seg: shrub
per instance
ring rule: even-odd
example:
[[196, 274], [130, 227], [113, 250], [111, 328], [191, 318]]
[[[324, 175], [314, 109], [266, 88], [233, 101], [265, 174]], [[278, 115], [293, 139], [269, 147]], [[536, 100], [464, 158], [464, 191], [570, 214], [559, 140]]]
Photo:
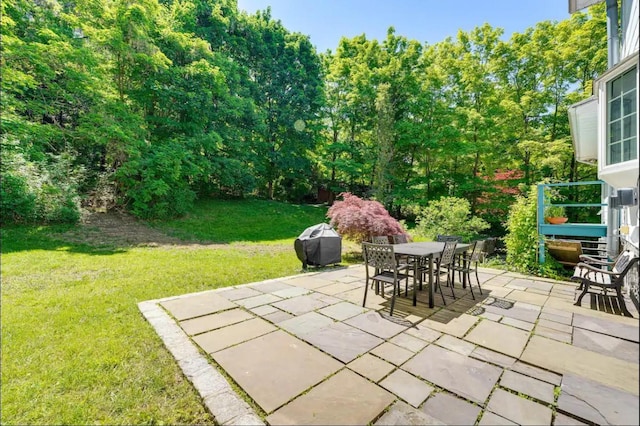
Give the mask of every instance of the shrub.
[[130, 203], [129, 210], [138, 217], [146, 219], [161, 219], [179, 216], [184, 214], [192, 208], [196, 196], [190, 185], [190, 181], [197, 180], [198, 171], [191, 158], [192, 154], [177, 144], [169, 143], [149, 146], [139, 154], [128, 160], [115, 174], [117, 180], [125, 195], [126, 202]]
[[431, 201], [427, 206], [419, 211], [416, 220], [417, 224], [416, 229], [417, 234], [434, 241], [439, 234], [448, 235], [457, 235], [462, 237], [464, 241], [469, 241], [475, 238], [484, 230], [488, 229], [490, 226], [486, 221], [478, 217], [472, 216], [470, 210], [470, 203], [465, 199], [453, 197], [443, 197], [438, 200]]
[[331, 219], [330, 224], [336, 228], [338, 232], [346, 238], [359, 243], [368, 239], [372, 236], [381, 235], [388, 235], [406, 234], [400, 223], [388, 213], [382, 204], [376, 201], [364, 200], [348, 192], [339, 194], [343, 199], [343, 201], [336, 201], [329, 209], [326, 216]]
[[539, 244], [537, 226], [537, 185], [532, 185], [527, 196], [518, 196], [515, 203], [511, 206], [507, 223], [507, 234], [505, 238], [507, 252], [506, 263], [521, 272], [537, 274], [556, 278], [563, 267], [547, 254], [545, 263], [541, 265], [538, 261], [538, 248]]
[[75, 158], [72, 154], [51, 155], [38, 162], [27, 160], [18, 143], [2, 141], [2, 152], [0, 217], [1, 223], [68, 222], [75, 222], [79, 220], [80, 214], [78, 188], [83, 177], [83, 169], [73, 165]]

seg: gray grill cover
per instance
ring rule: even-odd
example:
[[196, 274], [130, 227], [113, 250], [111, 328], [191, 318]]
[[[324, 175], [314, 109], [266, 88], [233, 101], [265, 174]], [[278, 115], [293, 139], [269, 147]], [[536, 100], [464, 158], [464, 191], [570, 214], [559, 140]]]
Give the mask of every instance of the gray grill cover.
[[305, 269], [307, 265], [324, 266], [331, 264], [341, 262], [341, 236], [328, 224], [323, 223], [306, 228], [295, 241], [294, 246], [297, 256], [302, 263]]

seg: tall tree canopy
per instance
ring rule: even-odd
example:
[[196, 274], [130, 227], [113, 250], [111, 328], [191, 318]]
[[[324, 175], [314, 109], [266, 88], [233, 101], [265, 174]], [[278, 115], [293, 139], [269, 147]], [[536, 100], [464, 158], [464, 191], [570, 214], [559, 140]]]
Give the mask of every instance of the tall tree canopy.
[[79, 203], [119, 205], [142, 217], [165, 217], [186, 213], [196, 198], [255, 195], [284, 200], [313, 199], [318, 188], [375, 198], [397, 217], [415, 215], [415, 209], [443, 196], [468, 198], [472, 210], [499, 224], [513, 200], [517, 182], [530, 183], [546, 178], [572, 180], [593, 178], [595, 169], [576, 163], [570, 141], [566, 107], [589, 94], [591, 81], [606, 68], [606, 30], [604, 9], [601, 4], [561, 22], [545, 21], [505, 39], [502, 30], [487, 24], [431, 45], [405, 38], [390, 28], [384, 41], [370, 40], [364, 35], [342, 39], [334, 52], [317, 54], [308, 36], [289, 31], [266, 10], [250, 15], [239, 11], [235, 0], [74, 0], [4, 0], [2, 4], [2, 221], [74, 220]]

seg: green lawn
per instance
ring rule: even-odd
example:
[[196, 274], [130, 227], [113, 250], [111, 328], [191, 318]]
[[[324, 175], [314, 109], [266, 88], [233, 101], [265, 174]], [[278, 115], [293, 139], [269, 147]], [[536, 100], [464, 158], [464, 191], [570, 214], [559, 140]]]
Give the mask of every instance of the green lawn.
[[[206, 201], [198, 204], [197, 210], [185, 219], [151, 224], [156, 229], [187, 240], [183, 247], [94, 247], [64, 242], [59, 238], [68, 227], [11, 227], [1, 229], [2, 277], [2, 361], [1, 424], [67, 424], [214, 423], [196, 393], [137, 308], [137, 302], [301, 273], [301, 265], [293, 250], [293, 240], [308, 226], [325, 221], [325, 207], [302, 206], [263, 201]], [[215, 247], [192, 244], [188, 241], [216, 243]]]

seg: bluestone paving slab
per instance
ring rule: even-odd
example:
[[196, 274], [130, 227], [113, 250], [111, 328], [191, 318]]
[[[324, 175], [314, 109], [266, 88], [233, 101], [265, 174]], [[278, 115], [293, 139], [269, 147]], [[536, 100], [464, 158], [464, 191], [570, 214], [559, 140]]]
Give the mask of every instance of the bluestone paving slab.
[[236, 304], [217, 294], [212, 292], [206, 292], [164, 301], [160, 303], [164, 308], [168, 310], [175, 319], [179, 321], [197, 317], [237, 307]]
[[555, 386], [549, 383], [512, 371], [506, 370], [499, 381], [501, 386], [521, 393], [547, 403], [554, 403], [554, 392]]
[[341, 302], [318, 310], [318, 312], [324, 315], [334, 319], [338, 321], [341, 321], [366, 312], [367, 309], [349, 302]]
[[410, 357], [414, 355], [414, 352], [388, 342], [385, 342], [371, 350], [370, 353], [379, 357], [397, 366], [402, 364], [407, 361]]
[[440, 346], [453, 351], [459, 353], [463, 355], [469, 355], [472, 353], [476, 346], [473, 344], [449, 335], [445, 334], [438, 339], [435, 343]]
[[504, 426], [513, 425], [517, 425], [517, 424], [498, 415], [489, 411], [485, 411], [478, 425], [481, 426], [491, 426], [506, 425]]
[[[346, 301], [348, 301], [358, 306], [362, 306], [364, 295], [364, 285], [362, 288], [354, 289], [339, 294], [340, 298]], [[366, 304], [366, 308], [371, 309], [377, 309], [377, 306], [387, 302], [388, 300], [379, 295], [376, 295], [374, 289], [369, 289], [367, 295]]]
[[[315, 291], [328, 295], [336, 295], [354, 289], [354, 286], [344, 283], [340, 283], [336, 282], [322, 287], [316, 288]], [[362, 288], [362, 293], [364, 291]]]
[[523, 350], [529, 338], [529, 332], [491, 321], [483, 320], [465, 337], [465, 340], [512, 357], [519, 357]]
[[279, 327], [288, 331], [293, 334], [300, 336], [320, 329], [334, 323], [332, 319], [315, 312], [309, 312], [298, 316], [292, 317], [279, 323]]
[[501, 321], [499, 321], [503, 324], [522, 329], [522, 330], [531, 331], [535, 326], [535, 324], [531, 322], [528, 322], [508, 317], [502, 317]]
[[563, 377], [561, 387], [561, 393], [558, 400], [558, 409], [562, 411], [579, 417], [597, 424], [626, 425], [638, 424], [639, 418], [639, 400], [637, 394], [632, 394], [615, 389], [573, 374], [568, 374]]
[[481, 410], [481, 408], [460, 398], [451, 395], [445, 392], [439, 392], [428, 399], [422, 407], [422, 411], [448, 425], [474, 425]]
[[573, 326], [584, 329], [632, 341], [636, 343], [640, 341], [640, 335], [637, 320], [635, 326], [620, 323], [599, 318], [596, 318], [580, 314], [575, 314], [573, 320]]
[[231, 301], [232, 301], [260, 295], [264, 293], [262, 293], [248, 286], [239, 287], [219, 292], [218, 294]]
[[496, 322], [499, 322], [503, 317], [500, 315], [494, 313], [488, 312], [487, 313], [486, 311], [479, 315], [479, 316], [486, 319]]
[[284, 289], [275, 291], [270, 294], [274, 294], [273, 295], [284, 299], [303, 295], [307, 294], [311, 291], [307, 289], [299, 287], [291, 287]]
[[357, 358], [348, 364], [347, 367], [354, 371], [371, 380], [374, 382], [379, 382], [382, 378], [386, 376], [395, 369], [394, 365], [375, 356], [365, 353], [365, 354]]
[[250, 309], [250, 311], [259, 316], [263, 316], [276, 312], [281, 312], [276, 308], [270, 305], [264, 305], [256, 307]]
[[586, 426], [587, 424], [583, 422], [572, 417], [571, 417], [559, 412], [556, 412], [554, 423], [555, 426], [582, 426], [582, 425]]
[[313, 294], [309, 294], [279, 301], [272, 304], [275, 307], [295, 315], [301, 315], [329, 305], [330, 303], [316, 299]]
[[519, 360], [562, 374], [574, 374], [588, 377], [605, 385], [638, 395], [638, 385], [640, 377], [637, 363], [632, 363], [546, 338], [533, 335]]
[[282, 322], [290, 319], [294, 316], [286, 312], [278, 310], [274, 312], [270, 313], [263, 316], [263, 318], [275, 324], [278, 324]]
[[282, 299], [272, 294], [262, 294], [262, 295], [250, 297], [245, 299], [241, 299], [236, 302], [248, 309], [263, 305], [270, 304], [278, 301]]
[[363, 378], [348, 369], [344, 369], [312, 389], [308, 392], [292, 401], [267, 417], [267, 423], [275, 425], [335, 425], [342, 424], [347, 425], [368, 424], [376, 419], [396, 398], [387, 391]]
[[514, 365], [516, 359], [500, 353], [478, 346], [473, 351], [470, 355], [471, 357], [494, 364], [504, 368], [508, 368]]
[[558, 315], [547, 312], [543, 309], [539, 317], [540, 320], [544, 319], [545, 320], [554, 322], [566, 325], [571, 325], [572, 323], [572, 316], [569, 317], [563, 316]]
[[401, 367], [403, 369], [426, 380], [465, 398], [483, 404], [502, 372], [502, 369], [460, 354], [439, 347], [435, 345], [429, 345]]
[[486, 284], [491, 286], [502, 287], [506, 285], [510, 282], [511, 282], [513, 278], [504, 275], [500, 275], [490, 279], [486, 282]]
[[435, 388], [432, 386], [402, 370], [396, 370], [378, 384], [384, 388], [390, 391], [414, 407], [420, 406], [434, 390]]
[[381, 317], [379, 313], [375, 312], [367, 312], [344, 321], [347, 324], [360, 329], [376, 336], [387, 339], [392, 337], [407, 329], [407, 327], [395, 323]]
[[488, 290], [488, 295], [492, 297], [502, 298], [506, 298], [513, 290], [509, 288], [505, 287], [490, 286], [488, 285], [482, 289], [486, 291]]
[[487, 408], [493, 412], [509, 420], [521, 425], [550, 425], [552, 418], [552, 410], [546, 406], [513, 394], [501, 389], [496, 389], [491, 396]]
[[461, 339], [475, 323], [479, 321], [479, 318], [468, 314], [462, 314], [445, 323], [443, 323], [429, 319], [425, 319], [420, 325], [422, 327], [427, 327], [440, 332], [452, 335]]
[[282, 290], [288, 289], [292, 287], [292, 285], [281, 281], [269, 281], [260, 283], [250, 286], [250, 287], [263, 293], [271, 293]]
[[301, 338], [318, 348], [347, 364], [360, 355], [383, 343], [383, 340], [359, 329], [340, 322], [337, 322], [310, 332], [300, 335]]
[[508, 298], [511, 300], [524, 302], [536, 305], [543, 306], [546, 302], [548, 300], [548, 296], [530, 292], [526, 291], [514, 290], [509, 294]]
[[537, 325], [534, 331], [535, 334], [544, 337], [566, 343], [571, 345], [572, 340], [572, 336], [570, 333], [566, 333], [553, 329]]
[[415, 353], [419, 351], [424, 348], [427, 344], [427, 342], [421, 339], [414, 337], [407, 333], [403, 332], [389, 340], [389, 342]]
[[259, 318], [255, 318], [249, 320], [194, 336], [193, 339], [205, 352], [212, 353], [231, 346], [276, 330], [276, 327], [264, 320]]
[[539, 314], [539, 310], [531, 309], [514, 305], [511, 309], [504, 309], [497, 306], [489, 305], [483, 305], [484, 308], [489, 312], [522, 321], [533, 323], [537, 320]]
[[180, 325], [188, 335], [193, 335], [216, 329], [247, 320], [248, 319], [254, 318], [254, 316], [242, 309], [233, 309], [221, 312], [180, 322]]
[[570, 325], [564, 324], [557, 322], [548, 320], [544, 318], [539, 318], [538, 323], [537, 321], [537, 326], [540, 326], [553, 329], [564, 333], [568, 333], [568, 334], [572, 333], [573, 329]]
[[340, 369], [344, 365], [301, 340], [279, 330], [221, 351], [211, 354], [214, 359], [265, 412], [269, 413], [309, 388]]
[[442, 333], [427, 327], [420, 324], [419, 324], [407, 329], [403, 334], [405, 333], [411, 336], [416, 337], [429, 343], [434, 341], [438, 339], [442, 334]]
[[326, 306], [338, 303], [344, 301], [343, 299], [321, 293], [315, 292], [310, 295], [317, 300], [326, 304], [325, 306]]
[[375, 426], [409, 426], [432, 425], [444, 425], [447, 424], [425, 413], [410, 406], [402, 401], [398, 401], [392, 405], [389, 410], [374, 423]]
[[330, 284], [327, 280], [320, 278], [316, 276], [300, 276], [286, 280], [286, 283], [311, 290], [320, 287]]
[[555, 386], [559, 386], [562, 380], [562, 376], [553, 372], [546, 370], [524, 363], [520, 361], [516, 361], [510, 368], [512, 370], [521, 374], [541, 380], [554, 385]]
[[573, 345], [579, 347], [610, 356], [630, 362], [637, 362], [640, 357], [640, 345], [636, 343], [583, 329], [579, 328], [573, 329]]

